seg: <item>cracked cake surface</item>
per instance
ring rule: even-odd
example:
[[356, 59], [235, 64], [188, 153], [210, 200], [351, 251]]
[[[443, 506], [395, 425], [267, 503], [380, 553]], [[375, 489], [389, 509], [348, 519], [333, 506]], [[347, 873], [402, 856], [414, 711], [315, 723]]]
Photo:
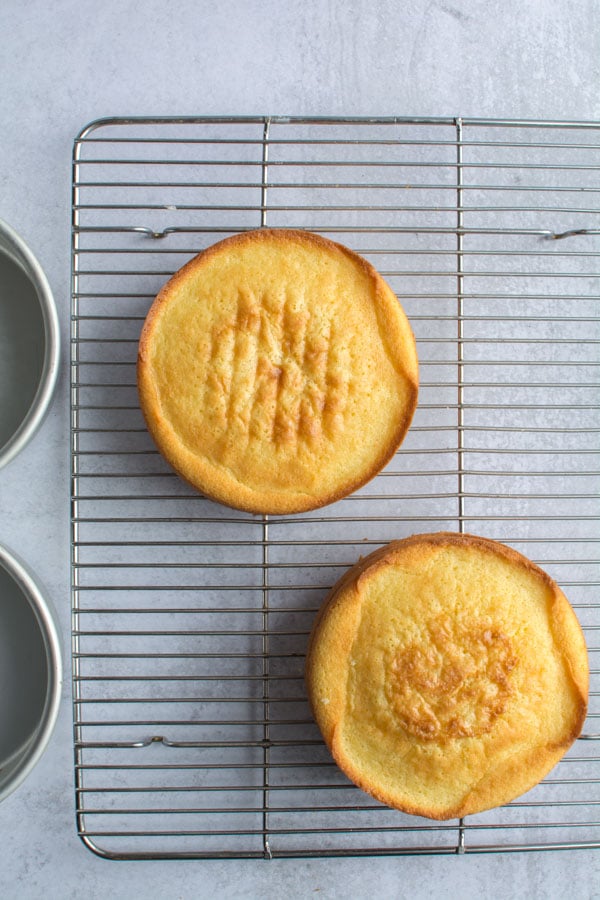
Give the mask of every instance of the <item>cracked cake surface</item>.
[[494, 541], [469, 535], [438, 533], [395, 541], [358, 562], [334, 587], [315, 621], [307, 654], [306, 675], [309, 698], [317, 722], [337, 764], [355, 783], [381, 801], [402, 811], [437, 819], [460, 817], [506, 803], [536, 785], [562, 757], [580, 732], [586, 714], [589, 676], [587, 652], [582, 631], [566, 596], [545, 572], [514, 550]]
[[349, 494], [370, 479], [388, 462], [407, 432], [417, 401], [418, 368], [414, 339], [405, 315], [393, 291], [366, 260], [341, 245], [307, 232], [265, 229], [234, 236], [210, 247], [177, 272], [159, 293], [146, 318], [139, 343], [138, 384], [141, 405], [150, 433], [164, 456], [182, 476], [207, 495], [231, 506], [255, 512], [289, 513], [317, 508]]

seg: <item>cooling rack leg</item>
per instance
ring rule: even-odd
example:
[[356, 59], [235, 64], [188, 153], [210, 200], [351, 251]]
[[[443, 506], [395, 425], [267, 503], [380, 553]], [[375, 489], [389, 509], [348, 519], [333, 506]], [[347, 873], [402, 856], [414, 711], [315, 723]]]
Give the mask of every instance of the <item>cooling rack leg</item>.
[[456, 851], [457, 855], [463, 855], [466, 851], [465, 842], [464, 819], [461, 818], [459, 821], [458, 832], [458, 841]]

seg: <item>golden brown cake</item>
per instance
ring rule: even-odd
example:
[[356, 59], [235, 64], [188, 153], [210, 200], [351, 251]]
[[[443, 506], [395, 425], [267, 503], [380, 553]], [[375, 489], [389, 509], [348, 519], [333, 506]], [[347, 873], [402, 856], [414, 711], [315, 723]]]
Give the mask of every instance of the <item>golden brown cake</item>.
[[394, 542], [354, 565], [332, 590], [315, 622], [309, 647], [306, 672], [308, 691], [315, 718], [336, 762], [352, 781], [384, 803], [408, 813], [439, 819], [460, 817], [506, 803], [536, 785], [562, 757], [580, 732], [586, 714], [589, 674], [585, 640], [570, 603], [549, 576], [523, 556], [498, 542], [468, 535], [437, 533]]
[[138, 382], [141, 405], [150, 433], [164, 457], [186, 479], [206, 495], [232, 507], [260, 513], [291, 513], [317, 508], [349, 494], [368, 481], [388, 462], [405, 436], [416, 406], [418, 373], [414, 337], [395, 294], [367, 261], [340, 245], [310, 233], [286, 230], [262, 230], [231, 237], [201, 253], [175, 274], [158, 295], [147, 316], [139, 344]]

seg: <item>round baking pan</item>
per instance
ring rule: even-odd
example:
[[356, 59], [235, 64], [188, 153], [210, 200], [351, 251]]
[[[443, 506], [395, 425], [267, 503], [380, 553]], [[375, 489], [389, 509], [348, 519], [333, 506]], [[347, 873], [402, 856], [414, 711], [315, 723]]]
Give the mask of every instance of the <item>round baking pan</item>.
[[36, 582], [22, 562], [0, 544], [0, 801], [17, 788], [36, 764], [47, 745], [56, 721], [59, 705], [62, 681], [62, 669], [60, 643], [55, 615]]
[[40, 264], [26, 244], [10, 226], [0, 219], [0, 468], [11, 460], [29, 441], [39, 426], [48, 408], [57, 378], [59, 355], [59, 334], [57, 314], [51, 290]]

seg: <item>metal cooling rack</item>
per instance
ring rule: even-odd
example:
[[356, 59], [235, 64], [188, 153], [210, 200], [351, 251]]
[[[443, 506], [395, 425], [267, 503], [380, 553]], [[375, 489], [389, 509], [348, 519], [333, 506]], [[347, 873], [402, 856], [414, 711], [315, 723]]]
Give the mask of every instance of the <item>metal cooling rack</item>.
[[[598, 597], [600, 265], [600, 124], [449, 119], [301, 119], [260, 118], [112, 119], [89, 124], [75, 141], [73, 203], [72, 403], [74, 740], [78, 830], [89, 847], [107, 857], [254, 857], [431, 853], [600, 846], [598, 724]], [[509, 543], [544, 566], [564, 588], [586, 629], [593, 675], [589, 717], [582, 738], [543, 783], [508, 807], [443, 825], [389, 811], [350, 785], [332, 763], [308, 711], [303, 682], [303, 657], [313, 617], [330, 586], [359, 555], [395, 537], [440, 529], [471, 531]], [[264, 225], [307, 228], [340, 240], [372, 261], [393, 286], [411, 319], [419, 344], [422, 383], [419, 409], [406, 442], [383, 474], [355, 495], [316, 513], [282, 518], [253, 517], [207, 502], [175, 477], [154, 449], [138, 409], [134, 369], [140, 325], [158, 288], [191, 256], [225, 235]]]

